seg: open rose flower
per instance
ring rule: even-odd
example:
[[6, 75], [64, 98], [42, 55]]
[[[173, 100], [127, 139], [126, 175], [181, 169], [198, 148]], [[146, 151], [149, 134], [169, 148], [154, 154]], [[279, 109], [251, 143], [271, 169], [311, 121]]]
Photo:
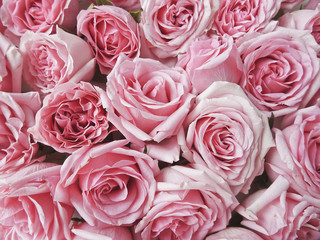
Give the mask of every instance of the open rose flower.
[[320, 207], [320, 157], [320, 106], [313, 106], [298, 111], [290, 116], [286, 117], [283, 123], [286, 127], [282, 130], [274, 128], [276, 148], [274, 148], [268, 153], [266, 161], [267, 161], [266, 169], [269, 176], [272, 180], [276, 179], [278, 175], [281, 175], [291, 183], [291, 189], [292, 189], [300, 193], [301, 195], [308, 196], [309, 201]]
[[249, 32], [261, 31], [269, 24], [271, 20], [278, 12], [280, 8], [281, 1], [277, 0], [221, 0], [219, 8], [215, 14], [214, 19], [214, 24], [213, 28], [220, 34], [227, 34], [237, 39]]
[[213, 16], [219, 5], [219, 0], [180, 0], [176, 1], [172, 0], [156, 0], [152, 1], [146, 0], [141, 0], [141, 5], [143, 10], [141, 14], [141, 20], [140, 24], [143, 31], [144, 36], [148, 42], [148, 46], [155, 55], [160, 58], [174, 57], [186, 51], [189, 44], [197, 37], [203, 34], [211, 27], [213, 20]]
[[3, 25], [7, 28], [6, 34], [15, 44], [19, 44], [19, 38], [28, 30], [35, 32], [41, 32], [49, 34], [55, 32], [57, 24], [72, 30], [76, 25], [76, 17], [80, 9], [78, 0], [44, 0], [40, 1], [34, 0], [3, 0], [3, 2], [0, 10], [0, 14]]
[[22, 66], [23, 62], [21, 54], [19, 50], [13, 44], [10, 40], [0, 33], [0, 90], [7, 92], [21, 92], [22, 80]]
[[89, 225], [94, 226], [100, 223], [118, 226], [126, 224], [132, 224], [149, 210], [154, 197], [156, 185], [154, 176], [159, 172], [157, 162], [146, 154], [124, 147], [128, 142], [124, 140], [97, 145], [91, 148], [86, 147], [78, 150], [66, 159], [61, 169], [61, 177], [56, 192], [55, 199], [73, 205], [81, 216]]
[[237, 83], [240, 81], [242, 73], [242, 64], [238, 50], [233, 41], [233, 38], [227, 35], [220, 36], [211, 34], [207, 34], [195, 39], [190, 45], [186, 53], [184, 54], [178, 55], [178, 61], [176, 65], [185, 69], [190, 76], [191, 83], [197, 92], [200, 93], [210, 86], [215, 81], [225, 81]]
[[34, 33], [30, 31], [27, 32], [21, 37], [20, 48], [24, 60], [23, 77], [32, 90], [38, 91], [42, 94], [46, 94], [50, 92], [58, 85], [67, 82], [71, 82], [90, 81], [94, 75], [95, 69], [95, 61], [93, 53], [89, 45], [84, 40], [77, 36], [66, 32], [58, 27], [56, 34], [50, 35], [43, 33]]
[[69, 226], [74, 209], [71, 207], [53, 200], [54, 188], [59, 179], [60, 165], [56, 165], [52, 163], [38, 163], [24, 168], [0, 181], [0, 234], [3, 239], [19, 239], [30, 240], [41, 239], [45, 240], [62, 239], [70, 240], [71, 236]]
[[182, 147], [183, 155], [189, 161], [204, 165], [215, 172], [221, 175], [229, 184], [233, 192], [237, 194], [240, 192], [247, 193], [254, 178], [262, 173], [264, 169], [264, 158], [270, 147], [273, 147], [273, 140], [267, 119], [249, 100], [245, 94], [237, 84], [225, 82], [214, 82], [211, 86], [197, 97], [195, 106], [185, 119], [184, 126], [185, 134], [179, 133], [179, 141]]
[[82, 10], [77, 17], [77, 29], [78, 35], [83, 35], [86, 37], [86, 41], [90, 44], [95, 53], [96, 59], [102, 74], [108, 74], [114, 66], [121, 52], [122, 53], [131, 58], [139, 57], [140, 49], [140, 40], [138, 26], [133, 17], [126, 11], [118, 7], [107, 5], [102, 5], [86, 10]]
[[319, 60], [317, 57], [320, 47], [315, 41], [313, 37], [310, 33], [305, 31], [279, 27], [276, 31], [264, 34], [258, 33], [249, 34], [241, 40], [239, 49], [244, 65], [244, 74], [240, 84], [247, 94], [252, 102], [261, 110], [270, 117], [272, 112], [276, 118], [293, 112], [300, 108], [304, 107], [320, 87]]
[[91, 145], [103, 141], [112, 130], [112, 127], [107, 119], [106, 106], [107, 102], [101, 100], [106, 98], [106, 93], [100, 88], [85, 82], [79, 83], [66, 83], [59, 86], [50, 94], [44, 98], [42, 108], [36, 113], [36, 124], [28, 131], [33, 135], [34, 139], [52, 147], [57, 151], [70, 153], [81, 147]]
[[38, 144], [35, 143], [31, 136], [27, 131], [28, 128], [34, 125], [36, 112], [40, 109], [41, 105], [39, 94], [34, 92], [22, 93], [8, 93], [0, 91], [0, 168], [0, 173], [12, 172], [24, 166], [29, 165], [36, 161], [42, 159], [35, 159], [35, 155], [38, 150]]
[[252, 231], [249, 230], [245, 228], [239, 227], [228, 227], [216, 233], [208, 236], [205, 240], [232, 240], [230, 239], [239, 240], [263, 240], [261, 237]]
[[138, 58], [131, 60], [122, 55], [114, 68], [107, 78], [107, 93], [113, 108], [108, 110], [110, 122], [114, 124], [119, 131], [129, 140], [140, 145], [142, 141], [149, 141], [153, 140], [159, 142], [176, 134], [181, 126], [183, 121], [189, 110], [194, 95], [190, 93], [191, 89], [191, 85], [187, 74], [182, 68], [171, 68], [155, 60]]
[[163, 169], [157, 177], [157, 192], [151, 208], [148, 212], [138, 223], [135, 228], [135, 233], [143, 240], [159, 239], [162, 240], [172, 239], [183, 240], [203, 240], [207, 234], [224, 229], [226, 227], [231, 216], [231, 211], [236, 207], [238, 203], [227, 184], [220, 176], [199, 165], [190, 166], [172, 166]]
[[281, 239], [292, 240], [299, 239], [303, 240], [307, 239], [314, 240], [320, 239], [320, 208], [312, 205], [301, 195], [287, 191], [289, 186], [289, 182], [285, 180], [281, 175], [272, 184], [269, 188], [258, 191], [247, 197], [236, 210], [239, 213], [245, 218], [241, 223], [241, 224], [257, 233], [265, 240], [270, 240]]

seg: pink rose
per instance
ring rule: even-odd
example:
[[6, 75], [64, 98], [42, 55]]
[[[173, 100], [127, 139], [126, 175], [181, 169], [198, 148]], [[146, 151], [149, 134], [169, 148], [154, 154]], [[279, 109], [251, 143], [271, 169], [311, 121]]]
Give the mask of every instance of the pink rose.
[[250, 0], [246, 1], [240, 0], [221, 0], [219, 8], [215, 14], [214, 19], [214, 24], [213, 28], [220, 34], [227, 34], [237, 39], [249, 32], [254, 32], [263, 30], [270, 22], [273, 17], [277, 14], [280, 8], [281, 1], [277, 0]]
[[320, 167], [319, 163], [320, 159], [319, 153], [320, 149], [319, 141], [320, 137], [320, 106], [313, 106], [308, 108], [302, 109], [291, 115], [285, 118], [284, 123], [286, 127], [282, 130], [274, 128], [276, 148], [274, 148], [268, 153], [266, 161], [266, 168], [268, 175], [271, 179], [275, 179], [279, 175], [281, 175], [291, 183], [291, 188], [302, 195], [308, 196], [309, 200], [320, 207], [320, 177], [319, 173]]
[[23, 62], [20, 51], [13, 45], [10, 40], [0, 33], [0, 91], [11, 92], [21, 92], [22, 80], [22, 66]]
[[97, 145], [91, 148], [81, 148], [66, 159], [61, 169], [61, 177], [56, 192], [55, 199], [70, 204], [74, 206], [80, 215], [89, 225], [94, 226], [99, 223], [117, 226], [128, 224], [132, 224], [138, 219], [142, 217], [149, 209], [154, 197], [156, 183], [154, 177], [158, 170], [157, 162], [147, 155], [143, 153], [124, 147], [128, 142], [124, 140]]
[[36, 124], [28, 130], [36, 140], [52, 147], [59, 152], [66, 152], [70, 153], [81, 147], [98, 143], [104, 140], [111, 131], [113, 131], [112, 127], [107, 119], [106, 104], [107, 104], [105, 91], [98, 87], [92, 85], [86, 82], [74, 83], [70, 82], [59, 86], [50, 94], [44, 98], [42, 108], [36, 113]]
[[242, 74], [242, 63], [239, 52], [233, 41], [233, 38], [227, 35], [220, 36], [211, 34], [204, 35], [194, 40], [190, 45], [186, 53], [184, 54], [178, 55], [178, 61], [176, 65], [185, 69], [190, 76], [191, 83], [197, 92], [200, 93], [210, 86], [215, 81], [225, 81], [237, 83], [239, 82]]
[[320, 238], [320, 208], [314, 206], [307, 201], [301, 195], [287, 191], [289, 184], [282, 176], [279, 176], [268, 189], [263, 189], [248, 196], [235, 211], [239, 212], [245, 219], [240, 223], [244, 226], [256, 232], [265, 240], [283, 239], [290, 240], [298, 239], [299, 240], [306, 240], [304, 239], [316, 240]]
[[311, 10], [307, 9], [299, 10], [288, 13], [287, 13], [279, 18], [278, 21], [280, 26], [297, 29], [302, 30], [310, 30], [317, 43], [320, 44], [320, 5], [317, 9]]
[[0, 14], [3, 25], [8, 28], [6, 33], [15, 44], [18, 44], [20, 37], [28, 30], [35, 32], [54, 33], [58, 24], [69, 29], [73, 29], [76, 25], [76, 19], [79, 9], [79, 5], [78, 0], [44, 0], [40, 1], [32, 0], [4, 0], [0, 10]]
[[66, 32], [59, 28], [57, 28], [57, 34], [50, 35], [43, 33], [34, 33], [30, 31], [27, 32], [22, 36], [20, 44], [20, 49], [24, 59], [23, 78], [32, 89], [38, 91], [42, 94], [46, 94], [52, 91], [57, 85], [67, 82], [71, 82], [90, 81], [93, 77], [95, 70], [95, 61], [94, 56], [90, 47], [84, 40], [77, 36]]
[[129, 140], [140, 145], [144, 145], [143, 141], [149, 141], [153, 140], [159, 142], [176, 134], [181, 126], [184, 119], [190, 108], [191, 102], [194, 96], [190, 93], [191, 87], [187, 73], [182, 68], [171, 68], [155, 60], [137, 58], [133, 60], [129, 59], [125, 56], [121, 56], [112, 71], [107, 78], [107, 93], [114, 109], [109, 109], [109, 119], [124, 136]]
[[147, 213], [137, 224], [135, 228], [136, 234], [143, 240], [159, 239], [162, 240], [172, 239], [187, 240], [203, 240], [207, 234], [224, 229], [227, 225], [231, 217], [231, 211], [236, 207], [238, 203], [227, 184], [222, 178], [205, 168], [199, 165], [192, 165], [191, 167], [183, 166], [172, 166], [163, 169], [157, 177], [157, 191], [151, 208]]
[[93, 9], [83, 10], [79, 13], [77, 19], [78, 20], [77, 27], [78, 35], [84, 35], [87, 41], [91, 46], [95, 53], [95, 56], [100, 69], [101, 73], [108, 74], [114, 66], [120, 54], [122, 53], [131, 58], [139, 57], [140, 47], [140, 40], [138, 28], [138, 25], [130, 14], [126, 11], [118, 7], [107, 5], [103, 5], [99, 6], [95, 6]]
[[117, 226], [113, 226], [99, 225], [91, 226], [87, 223], [85, 222], [78, 225], [74, 226], [73, 226], [72, 230], [71, 230], [74, 235], [75, 236], [71, 239], [73, 240], [132, 240], [133, 238], [129, 229], [125, 227]]
[[57, 239], [71, 239], [69, 225], [74, 209], [62, 203], [54, 201], [52, 197], [55, 186], [59, 179], [60, 165], [56, 165], [51, 163], [37, 163], [22, 169], [12, 175], [8, 176], [4, 179], [1, 179], [0, 192], [0, 234], [3, 239], [18, 239], [29, 240], [42, 239], [46, 240]]
[[237, 84], [225, 82], [215, 82], [196, 98], [195, 106], [186, 118], [184, 123], [185, 137], [182, 131], [179, 133], [178, 138], [181, 145], [184, 157], [189, 161], [204, 165], [213, 171], [221, 175], [229, 184], [234, 194], [238, 194], [240, 192], [247, 193], [254, 178], [262, 173], [264, 169], [264, 158], [270, 147], [273, 147], [273, 140], [267, 119], [249, 100], [242, 90]]
[[320, 87], [319, 62], [320, 61], [317, 57], [320, 47], [315, 41], [311, 34], [305, 31], [279, 27], [276, 31], [264, 34], [256, 33], [250, 34], [239, 41], [239, 49], [244, 65], [244, 74], [240, 84], [254, 104], [267, 115], [273, 113], [276, 118], [293, 112], [300, 108], [304, 107]]
[[263, 240], [261, 237], [252, 231], [249, 230], [245, 228], [239, 227], [228, 227], [216, 233], [208, 236], [205, 240]]
[[28, 128], [34, 125], [35, 120], [34, 119], [36, 113], [41, 106], [41, 102], [38, 94], [34, 92], [22, 93], [8, 93], [0, 91], [0, 144], [0, 173], [10, 172], [15, 171], [23, 166], [32, 164], [34, 161], [42, 159], [35, 159], [35, 155], [38, 149], [38, 145], [33, 140], [31, 136], [27, 131]]
[[176, 1], [170, 0], [156, 0], [152, 1], [146, 0], [141, 0], [141, 6], [143, 10], [141, 14], [141, 20], [140, 24], [143, 31], [144, 36], [147, 40], [151, 50], [157, 57], [161, 58], [174, 57], [186, 51], [190, 43], [197, 37], [203, 34], [211, 27], [213, 20], [213, 16], [219, 5], [219, 0], [200, 0], [196, 1], [192, 0], [180, 0]]

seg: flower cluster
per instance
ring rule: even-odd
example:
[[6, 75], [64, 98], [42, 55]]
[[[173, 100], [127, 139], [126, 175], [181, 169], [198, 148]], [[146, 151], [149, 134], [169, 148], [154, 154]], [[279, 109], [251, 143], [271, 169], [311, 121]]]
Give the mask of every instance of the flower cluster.
[[320, 4], [318, 0], [72, 0], [0, 0], [0, 235], [2, 239], [45, 240], [70, 240], [99, 239], [148, 240], [154, 239], [209, 240], [235, 239], [258, 240], [319, 240], [320, 235]]

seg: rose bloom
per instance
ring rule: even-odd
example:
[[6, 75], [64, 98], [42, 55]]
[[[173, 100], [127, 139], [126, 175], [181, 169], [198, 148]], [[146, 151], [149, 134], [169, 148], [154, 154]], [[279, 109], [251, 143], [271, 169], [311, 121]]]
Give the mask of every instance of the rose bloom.
[[95, 61], [93, 53], [89, 45], [78, 36], [68, 33], [58, 27], [57, 34], [50, 35], [42, 33], [34, 33], [30, 31], [27, 32], [22, 36], [20, 44], [20, 49], [24, 59], [23, 76], [24, 79], [31, 89], [38, 91], [43, 95], [53, 91], [54, 88], [59, 85], [66, 82], [71, 82], [90, 81], [93, 77], [95, 70]]
[[22, 80], [22, 67], [23, 62], [21, 54], [19, 50], [13, 44], [10, 40], [0, 33], [0, 91], [11, 92], [21, 92]]
[[262, 173], [264, 169], [264, 158], [270, 147], [274, 146], [272, 137], [267, 118], [251, 103], [243, 91], [237, 84], [225, 82], [215, 82], [196, 98], [195, 106], [185, 119], [184, 125], [184, 131], [180, 131], [178, 138], [183, 152], [183, 156], [188, 160], [205, 166], [222, 176], [228, 183], [235, 195], [240, 192], [247, 193], [254, 178]]
[[1, 179], [0, 192], [0, 234], [3, 239], [15, 239], [34, 240], [41, 239], [45, 240], [58, 239], [71, 239], [69, 225], [74, 209], [71, 207], [53, 200], [53, 194], [55, 186], [59, 179], [60, 165], [56, 165], [52, 163], [37, 163], [22, 169], [4, 179]]
[[142, 217], [149, 209], [153, 200], [155, 191], [156, 184], [154, 176], [159, 172], [157, 162], [146, 154], [124, 147], [129, 142], [126, 140], [120, 140], [97, 145], [90, 148], [84, 147], [75, 152], [65, 160], [61, 169], [61, 177], [56, 192], [55, 199], [69, 204], [74, 206], [80, 215], [89, 225], [94, 226], [100, 223], [117, 226], [133, 224], [136, 220]]
[[213, 16], [219, 5], [219, 0], [200, 0], [196, 1], [190, 0], [186, 1], [182, 0], [175, 1], [171, 0], [157, 0], [153, 1], [145, 0], [141, 0], [141, 6], [143, 10], [141, 14], [141, 20], [140, 24], [143, 31], [144, 36], [148, 42], [148, 46], [155, 55], [160, 58], [174, 57], [186, 51], [188, 46], [194, 39], [202, 34], [211, 27], [213, 20]]
[[197, 92], [200, 93], [210, 86], [215, 81], [227, 81], [237, 83], [239, 82], [242, 74], [242, 62], [236, 46], [233, 41], [233, 38], [227, 35], [220, 36], [211, 34], [207, 34], [195, 39], [190, 45], [186, 53], [178, 55], [178, 61], [176, 65], [185, 69], [190, 76], [191, 83]]
[[159, 142], [176, 134], [181, 126], [183, 121], [189, 110], [194, 95], [190, 93], [191, 89], [191, 85], [187, 74], [182, 68], [171, 68], [155, 60], [137, 58], [133, 60], [129, 59], [125, 56], [121, 56], [113, 70], [107, 77], [107, 93], [113, 108], [108, 111], [109, 115], [109, 119], [124, 136], [131, 142], [144, 145], [143, 141], [149, 141], [153, 140]]
[[[288, 13], [285, 14], [278, 19], [279, 25], [285, 27], [302, 30], [309, 30], [315, 39], [318, 44], [320, 44], [320, 5], [317, 9], [311, 10], [312, 9], [307, 9], [299, 10]], [[318, 55], [319, 57], [319, 52]]]
[[236, 207], [238, 203], [227, 184], [223, 179], [213, 172], [202, 166], [196, 164], [191, 166], [173, 166], [164, 168], [157, 177], [157, 191], [151, 208], [147, 213], [137, 224], [135, 228], [136, 235], [143, 240], [160, 239], [160, 240], [175, 239], [188, 240], [186, 239], [202, 240], [207, 234], [224, 229], [228, 224], [231, 217], [231, 211]]
[[86, 41], [90, 44], [95, 53], [96, 59], [102, 74], [108, 74], [114, 66], [121, 52], [122, 53], [131, 58], [139, 57], [140, 47], [140, 38], [138, 29], [138, 25], [130, 14], [126, 11], [118, 7], [107, 5], [103, 5], [99, 6], [96, 6], [92, 9], [82, 10], [77, 17], [77, 29], [78, 35], [83, 35], [86, 37]]
[[74, 225], [71, 230], [74, 235], [75, 236], [71, 239], [74, 240], [127, 240], [132, 240], [133, 238], [129, 228], [124, 227], [120, 226], [111, 226], [100, 224], [93, 226], [91, 226], [87, 223], [85, 222], [78, 225]]
[[35, 143], [31, 136], [27, 131], [28, 128], [34, 125], [36, 112], [40, 109], [41, 105], [39, 94], [34, 92], [22, 93], [8, 93], [0, 91], [0, 134], [0, 173], [12, 172], [26, 165], [29, 165], [38, 160], [44, 160], [42, 159], [36, 159], [35, 156], [38, 150], [38, 144]]
[[319, 106], [312, 106], [298, 111], [285, 118], [284, 123], [286, 127], [282, 130], [274, 128], [276, 148], [274, 148], [268, 153], [266, 161], [266, 168], [268, 175], [271, 179], [275, 179], [279, 175], [281, 175], [291, 183], [291, 188], [302, 195], [308, 196], [308, 200], [312, 202], [320, 207], [320, 154], [319, 156], [320, 148], [319, 142], [320, 140], [320, 110]]
[[244, 65], [244, 74], [240, 84], [254, 104], [267, 115], [273, 113], [276, 118], [293, 112], [300, 108], [304, 107], [320, 87], [319, 66], [319, 60], [316, 56], [320, 49], [311, 34], [305, 31], [279, 27], [276, 31], [264, 34], [258, 33], [249, 34], [239, 42], [239, 49]]
[[298, 239], [299, 240], [316, 240], [320, 239], [320, 208], [312, 205], [301, 195], [287, 191], [289, 184], [281, 175], [272, 184], [269, 188], [260, 190], [248, 196], [235, 211], [239, 212], [245, 219], [240, 223], [244, 226], [254, 231], [258, 234], [265, 240], [283, 239], [290, 240]]
[[252, 231], [249, 230], [245, 228], [239, 227], [227, 227], [225, 229], [213, 234], [208, 236], [205, 240], [263, 240], [261, 237]]
[[227, 34], [237, 39], [249, 32], [261, 31], [269, 24], [271, 20], [278, 12], [280, 8], [281, 1], [277, 0], [221, 0], [219, 8], [215, 14], [214, 19], [214, 24], [213, 28], [220, 34]]
[[107, 98], [105, 91], [98, 87], [86, 82], [77, 83], [66, 83], [59, 86], [50, 94], [44, 98], [42, 108], [36, 113], [36, 124], [28, 130], [36, 140], [52, 147], [57, 151], [70, 153], [81, 147], [98, 143], [104, 140], [113, 129], [107, 118], [106, 106], [107, 102], [102, 100]]
[[7, 27], [6, 33], [15, 44], [19, 44], [19, 38], [28, 30], [35, 32], [54, 33], [56, 29], [56, 24], [72, 30], [76, 25], [76, 17], [79, 11], [79, 5], [78, 0], [44, 0], [40, 1], [32, 0], [4, 0], [0, 10], [1, 21], [5, 27]]

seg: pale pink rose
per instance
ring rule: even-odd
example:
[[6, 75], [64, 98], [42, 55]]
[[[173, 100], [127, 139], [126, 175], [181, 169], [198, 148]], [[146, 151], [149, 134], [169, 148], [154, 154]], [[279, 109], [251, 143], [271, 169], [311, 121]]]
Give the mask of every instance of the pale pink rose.
[[22, 67], [23, 62], [21, 54], [19, 50], [13, 44], [10, 40], [0, 33], [0, 90], [7, 92], [21, 92], [22, 80]]
[[271, 179], [275, 179], [279, 175], [281, 175], [287, 179], [291, 184], [291, 188], [301, 194], [308, 196], [308, 199], [320, 207], [320, 177], [319, 173], [320, 169], [320, 147], [319, 143], [320, 135], [320, 110], [319, 106], [313, 106], [308, 108], [302, 109], [286, 118], [283, 123], [286, 127], [282, 130], [274, 128], [276, 148], [274, 148], [268, 153], [266, 161], [266, 169], [268, 174]]
[[239, 213], [245, 218], [241, 223], [244, 226], [254, 231], [258, 234], [265, 240], [276, 240], [280, 239], [293, 240], [316, 240], [320, 239], [320, 208], [312, 205], [301, 195], [287, 191], [289, 184], [281, 175], [272, 184], [269, 188], [261, 190], [250, 195], [246, 198], [236, 210]]
[[143, 218], [139, 221], [135, 227], [135, 233], [143, 240], [159, 239], [162, 240], [172, 239], [187, 240], [203, 240], [207, 234], [224, 229], [228, 224], [231, 217], [231, 211], [239, 204], [225, 181], [215, 173], [204, 167], [199, 165], [192, 165], [190, 166], [172, 166], [163, 169], [157, 177], [157, 191], [151, 208]]
[[27, 32], [22, 36], [20, 44], [20, 49], [24, 59], [23, 78], [33, 91], [34, 90], [38, 91], [43, 95], [52, 92], [55, 87], [66, 82], [71, 82], [90, 81], [93, 77], [95, 70], [95, 61], [93, 53], [89, 45], [84, 40], [77, 36], [66, 32], [58, 27], [57, 30], [57, 34], [50, 35], [43, 33], [34, 33], [30, 31]]
[[126, 138], [134, 143], [144, 145], [143, 141], [154, 141], [159, 142], [176, 134], [179, 130], [185, 117], [189, 111], [192, 100], [194, 95], [190, 93], [191, 89], [191, 85], [187, 73], [181, 68], [171, 68], [155, 60], [137, 58], [133, 60], [129, 59], [125, 56], [121, 56], [112, 71], [107, 77], [107, 93], [114, 109], [109, 109], [109, 119]]
[[65, 160], [61, 169], [61, 177], [56, 192], [55, 199], [70, 204], [74, 206], [80, 215], [89, 225], [94, 226], [99, 223], [102, 223], [116, 226], [133, 224], [138, 219], [142, 217], [149, 209], [153, 200], [156, 186], [155, 177], [159, 170], [156, 159], [154, 160], [146, 154], [124, 147], [128, 143], [125, 139], [108, 143], [96, 145], [91, 148], [84, 147], [75, 152]]
[[318, 44], [320, 44], [320, 5], [319, 7], [313, 10], [307, 9], [299, 10], [288, 13], [285, 14], [278, 19], [279, 25], [285, 27], [297, 29], [302, 30], [309, 30], [315, 39]]
[[34, 92], [22, 93], [8, 93], [0, 91], [0, 168], [0, 173], [10, 172], [15, 171], [23, 166], [32, 164], [34, 162], [42, 159], [35, 159], [35, 155], [38, 150], [38, 144], [35, 143], [31, 136], [27, 131], [28, 128], [34, 125], [36, 112], [40, 109], [41, 105], [39, 94]]
[[242, 73], [242, 63], [239, 52], [233, 41], [233, 38], [228, 35], [218, 36], [219, 35], [207, 34], [209, 35], [204, 35], [194, 40], [190, 45], [186, 53], [184, 54], [178, 55], [178, 61], [176, 65], [185, 69], [190, 76], [191, 83], [197, 92], [200, 93], [210, 86], [214, 81], [225, 81], [237, 83], [240, 81]]
[[44, 98], [42, 108], [36, 113], [36, 122], [34, 126], [28, 130], [33, 136], [35, 140], [43, 143], [52, 147], [57, 151], [70, 153], [84, 146], [89, 146], [103, 141], [113, 129], [107, 118], [106, 105], [107, 104], [105, 91], [98, 87], [86, 82], [74, 83], [70, 82], [59, 86], [51, 93]]
[[90, 44], [95, 53], [96, 59], [102, 74], [108, 74], [114, 66], [120, 54], [122, 53], [131, 58], [139, 57], [140, 47], [140, 40], [138, 28], [138, 25], [133, 18], [128, 12], [121, 8], [109, 5], [102, 5], [100, 6], [96, 6], [92, 9], [82, 10], [77, 17], [77, 29], [78, 35], [83, 35], [86, 37], [86, 41]]
[[15, 173], [1, 180], [0, 185], [0, 234], [2, 239], [12, 239], [35, 240], [41, 239], [45, 240], [62, 239], [71, 239], [69, 225], [74, 209], [62, 203], [54, 201], [53, 197], [55, 186], [59, 179], [59, 175], [61, 166], [50, 163], [38, 163], [21, 169]]
[[252, 231], [249, 230], [245, 228], [239, 227], [228, 227], [216, 233], [208, 236], [205, 240], [263, 240], [261, 237]]
[[185, 52], [193, 39], [203, 34], [211, 27], [213, 20], [213, 16], [219, 5], [219, 0], [180, 0], [176, 1], [172, 0], [156, 0], [152, 1], [146, 0], [141, 0], [141, 6], [143, 10], [141, 14], [141, 20], [140, 24], [142, 28], [144, 37], [148, 40], [148, 46], [155, 55], [160, 58], [174, 57], [181, 53]]
[[79, 11], [79, 5], [78, 0], [44, 0], [40, 1], [34, 0], [4, 0], [0, 10], [0, 14], [3, 25], [7, 28], [6, 34], [15, 44], [19, 44], [19, 38], [28, 30], [35, 32], [54, 33], [56, 30], [56, 26], [59, 25], [72, 30], [76, 25], [76, 17]]
[[270, 147], [274, 146], [273, 140], [267, 118], [252, 104], [241, 88], [237, 84], [225, 82], [215, 82], [197, 97], [195, 106], [185, 119], [184, 125], [184, 132], [180, 131], [178, 138], [183, 152], [183, 156], [189, 161], [204, 165], [213, 171], [221, 175], [228, 183], [235, 195], [240, 192], [247, 193], [254, 178], [262, 173], [264, 169], [264, 158]]
[[270, 22], [272, 19], [278, 12], [280, 8], [281, 1], [277, 0], [246, 0], [248, 1], [240, 0], [221, 0], [219, 8], [215, 14], [214, 19], [214, 24], [213, 28], [220, 34], [227, 34], [237, 39], [249, 32], [254, 32], [263, 30]]
[[129, 228], [124, 227], [120, 226], [111, 226], [99, 224], [94, 226], [91, 226], [87, 223], [85, 222], [78, 225], [73, 226], [71, 231], [74, 234], [72, 240], [132, 240], [133, 238]]
[[312, 35], [308, 32], [300, 30], [278, 27], [276, 31], [264, 34], [258, 33], [249, 34], [239, 41], [239, 49], [244, 65], [244, 74], [240, 84], [254, 104], [267, 115], [270, 116], [272, 112], [276, 118], [293, 112], [305, 106], [320, 87], [319, 63], [320, 61], [317, 57], [320, 47], [315, 41]]

